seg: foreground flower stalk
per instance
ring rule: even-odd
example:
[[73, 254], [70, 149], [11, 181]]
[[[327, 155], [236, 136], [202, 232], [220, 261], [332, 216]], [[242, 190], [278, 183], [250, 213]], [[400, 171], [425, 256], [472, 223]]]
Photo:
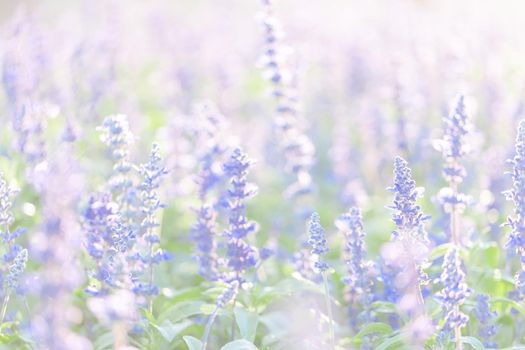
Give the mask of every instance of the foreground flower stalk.
[[[443, 170], [443, 175], [449, 186], [442, 189], [438, 196], [438, 200], [449, 215], [450, 221], [449, 231], [451, 243], [455, 246], [448, 251], [443, 264], [443, 271], [441, 278], [444, 288], [439, 296], [445, 304], [446, 321], [445, 330], [449, 329], [453, 330], [457, 350], [462, 350], [461, 329], [466, 326], [469, 317], [461, 313], [460, 308], [469, 292], [464, 280], [465, 278], [459, 253], [461, 242], [459, 223], [459, 216], [463, 211], [468, 201], [467, 196], [459, 192], [458, 186], [464, 179], [466, 175], [466, 170], [460, 163], [461, 159], [470, 152], [470, 145], [467, 141], [470, 128], [470, 122], [466, 112], [464, 96], [460, 95], [458, 99], [454, 111], [444, 118], [445, 127], [443, 139], [437, 141], [436, 148], [442, 152], [445, 163]], [[450, 276], [454, 276], [455, 284], [451, 285]], [[453, 297], [456, 290], [462, 292]]]
[[314, 265], [316, 271], [322, 276], [325, 295], [326, 308], [327, 310], [329, 320], [329, 338], [331, 349], [335, 349], [335, 339], [334, 320], [327, 274], [330, 267], [328, 263], [324, 260], [324, 256], [328, 251], [324, 228], [321, 226], [319, 214], [314, 212], [311, 216], [308, 226], [309, 237], [308, 242], [312, 248], [311, 253], [316, 258]]

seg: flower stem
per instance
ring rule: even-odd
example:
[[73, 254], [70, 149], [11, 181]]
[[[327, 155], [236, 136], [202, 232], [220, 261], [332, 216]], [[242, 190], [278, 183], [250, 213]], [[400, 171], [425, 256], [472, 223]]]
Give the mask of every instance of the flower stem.
[[0, 324], [3, 323], [6, 315], [8, 303], [9, 302], [10, 294], [7, 294], [4, 299], [2, 306], [1, 314], [0, 319]]
[[322, 272], [323, 281], [325, 292], [326, 307], [327, 309], [329, 320], [329, 333], [331, 348], [335, 350], [335, 340], [334, 321], [331, 303], [330, 299], [330, 295], [327, 275], [325, 271]]
[[[454, 330], [455, 336], [455, 341], [456, 345], [455, 349], [458, 350], [462, 350], [463, 348], [461, 338], [461, 329], [459, 326], [455, 326]], [[459, 306], [455, 306], [456, 312], [457, 314], [459, 311]]]
[[216, 307], [212, 314], [210, 316], [206, 324], [204, 333], [202, 339], [202, 346], [201, 350], [206, 350], [207, 345], [211, 331], [212, 326], [216, 318], [219, 308], [220, 307]]

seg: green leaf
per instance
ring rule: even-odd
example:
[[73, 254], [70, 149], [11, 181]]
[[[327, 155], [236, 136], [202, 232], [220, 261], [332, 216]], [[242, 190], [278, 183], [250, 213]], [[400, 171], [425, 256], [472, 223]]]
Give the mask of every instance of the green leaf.
[[188, 320], [178, 323], [173, 323], [169, 320], [165, 320], [161, 325], [151, 324], [162, 336], [170, 344], [176, 336], [181, 332], [192, 324], [192, 322]]
[[253, 342], [255, 338], [259, 318], [257, 313], [243, 309], [245, 308], [236, 307], [234, 311], [236, 321], [240, 331], [242, 337], [247, 340]]
[[471, 345], [474, 349], [479, 350], [485, 350], [485, 348], [483, 345], [477, 338], [469, 336], [463, 336], [462, 335], [461, 340], [462, 343]]
[[502, 303], [508, 305], [515, 309], [522, 314], [525, 315], [525, 308], [519, 303], [513, 300], [507, 298], [501, 297], [499, 298], [494, 298], [489, 301], [492, 304]]
[[184, 336], [183, 339], [188, 347], [188, 350], [202, 350], [202, 346], [203, 346], [202, 342], [198, 339], [194, 337], [190, 336]]
[[388, 334], [393, 332], [393, 331], [390, 325], [383, 323], [377, 322], [375, 323], [371, 323], [367, 325], [357, 333], [354, 337], [355, 338], [361, 338], [365, 335], [369, 334], [374, 333]]
[[397, 312], [397, 308], [395, 304], [390, 302], [382, 301], [377, 301], [373, 303], [372, 302], [371, 307], [374, 311], [374, 312], [381, 313], [395, 313]]
[[200, 315], [204, 313], [202, 309], [205, 303], [201, 301], [185, 301], [173, 305], [161, 313], [158, 318], [158, 321], [163, 322], [167, 319], [174, 323], [178, 322], [182, 320], [196, 315]]
[[402, 344], [403, 344], [404, 338], [402, 334], [399, 334], [392, 337], [388, 338], [375, 348], [375, 350], [383, 350], [394, 349], [398, 346]]
[[429, 258], [430, 260], [434, 260], [440, 257], [445, 255], [445, 254], [452, 245], [451, 243], [447, 243], [436, 246], [431, 252], [430, 251]]
[[251, 342], [244, 339], [239, 339], [241, 340], [236, 340], [228, 343], [222, 347], [221, 348], [220, 350], [258, 350], [258, 348]]
[[489, 245], [486, 247], [484, 247], [484, 259], [488, 266], [492, 267], [493, 268], [497, 268], [498, 266], [500, 252], [496, 243], [492, 243], [494, 244]]
[[112, 332], [108, 332], [103, 334], [96, 339], [93, 345], [95, 350], [105, 350], [110, 349], [113, 347], [114, 341], [113, 333]]

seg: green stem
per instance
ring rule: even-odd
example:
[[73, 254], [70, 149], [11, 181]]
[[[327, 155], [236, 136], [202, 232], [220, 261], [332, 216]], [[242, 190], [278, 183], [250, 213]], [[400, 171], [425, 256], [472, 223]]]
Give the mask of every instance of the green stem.
[[8, 303], [9, 302], [10, 294], [7, 294], [4, 299], [1, 312], [0, 320], [0, 324], [3, 323], [6, 315]]
[[210, 316], [205, 327], [205, 330], [202, 339], [202, 346], [201, 350], [206, 350], [207, 345], [211, 331], [212, 326], [215, 320], [218, 313], [219, 307], [216, 307], [212, 314]]
[[[461, 338], [461, 328], [458, 326], [456, 326], [454, 330], [455, 335], [455, 339], [456, 347], [455, 345], [456, 350], [462, 350], [463, 348]], [[459, 306], [455, 306], [456, 312], [457, 314], [459, 311]]]
[[331, 348], [335, 350], [335, 337], [334, 324], [334, 320], [331, 303], [330, 299], [330, 295], [327, 274], [326, 276], [326, 272], [322, 272], [323, 281], [325, 292], [326, 307], [327, 309], [329, 320], [329, 336], [330, 340]]

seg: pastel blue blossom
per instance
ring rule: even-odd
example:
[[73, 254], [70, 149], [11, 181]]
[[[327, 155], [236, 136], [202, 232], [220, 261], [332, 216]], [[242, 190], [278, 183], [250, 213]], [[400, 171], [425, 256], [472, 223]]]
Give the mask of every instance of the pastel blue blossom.
[[[366, 259], [366, 244], [364, 240], [366, 235], [363, 229], [362, 217], [360, 209], [356, 207], [352, 207], [349, 212], [340, 215], [336, 222], [336, 226], [343, 235], [345, 240], [344, 249], [345, 263], [347, 267], [347, 275], [342, 278], [342, 282], [346, 284], [346, 298], [350, 304], [349, 314], [355, 326], [358, 320], [362, 323], [371, 322], [370, 305], [373, 299], [372, 289], [373, 283], [370, 275], [372, 263]], [[362, 312], [356, 317], [355, 317], [358, 312], [359, 308], [362, 308]]]
[[253, 161], [248, 158], [238, 147], [233, 152], [230, 158], [224, 165], [224, 170], [231, 178], [230, 182], [232, 186], [228, 191], [226, 203], [229, 214], [229, 228], [224, 232], [228, 240], [227, 247], [227, 264], [232, 270], [235, 279], [242, 282], [242, 276], [247, 269], [256, 266], [258, 260], [257, 253], [257, 249], [245, 241], [248, 234], [253, 233], [257, 230], [257, 224], [246, 217], [246, 209], [245, 200], [257, 194], [257, 186], [247, 183], [248, 170], [253, 166]]
[[470, 152], [470, 145], [467, 141], [467, 136], [471, 130], [469, 119], [466, 110], [463, 95], [459, 96], [454, 109], [449, 115], [444, 118], [444, 135], [442, 140], [438, 140], [435, 144], [436, 148], [443, 153], [446, 163], [443, 169], [443, 173], [446, 180], [450, 183], [457, 183], [462, 182], [466, 174], [464, 167], [459, 162], [462, 158]]
[[109, 191], [112, 193], [115, 200], [119, 207], [119, 211], [127, 224], [133, 224], [137, 217], [140, 216], [138, 192], [133, 183], [132, 173], [133, 165], [130, 160], [129, 148], [134, 139], [129, 127], [128, 119], [125, 115], [119, 114], [107, 116], [104, 120], [103, 124], [97, 129], [101, 131], [101, 139], [108, 147], [113, 165], [113, 172], [108, 182]]
[[520, 267], [515, 276], [515, 284], [516, 288], [521, 295], [525, 297], [525, 205], [525, 120], [521, 120], [519, 124], [515, 145], [515, 156], [510, 162], [513, 166], [513, 170], [511, 174], [513, 182], [512, 188], [504, 193], [507, 199], [514, 201], [514, 217], [508, 217], [507, 224], [512, 228], [508, 238], [506, 245], [510, 252], [515, 252], [518, 256], [520, 260]]
[[423, 214], [419, 205], [416, 205], [416, 200], [423, 195], [423, 188], [417, 188], [415, 182], [412, 178], [411, 170], [408, 166], [408, 164], [402, 157], [396, 157], [394, 164], [394, 185], [387, 189], [395, 194], [393, 205], [387, 207], [393, 210], [392, 219], [397, 227], [393, 234], [393, 238], [403, 238], [403, 235], [413, 236], [422, 242], [427, 242], [428, 240], [426, 233], [422, 228], [423, 223], [431, 217]]
[[465, 327], [469, 319], [468, 316], [460, 311], [460, 307], [471, 293], [465, 281], [465, 274], [463, 271], [462, 264], [457, 247], [451, 247], [445, 255], [442, 267], [442, 273], [438, 281], [443, 285], [443, 289], [436, 294], [436, 298], [441, 302], [443, 308], [443, 312], [445, 316], [445, 323], [443, 327], [443, 332], [448, 333], [453, 330]]
[[85, 290], [90, 294], [96, 296], [104, 295], [108, 294], [111, 288], [116, 288], [126, 283], [125, 275], [127, 268], [124, 259], [124, 254], [133, 243], [135, 237], [135, 233], [123, 223], [118, 212], [118, 207], [116, 203], [112, 201], [110, 193], [96, 193], [90, 196], [87, 207], [84, 211], [82, 226], [86, 239], [86, 250], [95, 262], [97, 268], [89, 274], [91, 277], [98, 281], [99, 285], [91, 285]]
[[283, 153], [285, 171], [294, 177], [292, 181], [285, 191], [285, 196], [290, 198], [298, 197], [311, 192], [313, 188], [313, 182], [310, 174], [310, 170], [315, 160], [315, 146], [303, 130], [304, 122], [300, 116], [298, 105], [297, 90], [294, 80], [294, 75], [287, 60], [287, 54], [290, 50], [282, 44], [281, 39], [283, 35], [279, 21], [274, 15], [272, 0], [262, 0], [264, 10], [261, 20], [264, 32], [265, 45], [264, 54], [261, 60], [266, 76], [272, 85], [272, 93], [276, 100], [276, 110], [273, 124], [275, 136], [279, 143], [279, 151]]
[[12, 290], [18, 292], [20, 288], [19, 280], [25, 269], [28, 258], [28, 253], [27, 249], [22, 249], [16, 256], [12, 264], [9, 268], [9, 271], [7, 277], [7, 286]]
[[489, 304], [489, 298], [487, 295], [478, 293], [476, 297], [476, 304], [473, 312], [479, 324], [478, 329], [478, 334], [479, 338], [483, 341], [483, 345], [488, 348], [498, 348], [497, 343], [493, 341], [493, 337], [496, 335], [497, 331], [496, 321], [497, 313], [491, 310]]
[[199, 263], [199, 274], [209, 280], [216, 280], [218, 277], [218, 257], [216, 251], [217, 246], [216, 239], [217, 235], [216, 218], [217, 214], [213, 207], [208, 205], [203, 204], [197, 212], [197, 222], [192, 226], [190, 236], [195, 243], [198, 254], [196, 256]]
[[140, 208], [143, 218], [140, 224], [139, 234], [137, 234], [137, 242], [133, 254], [128, 258], [136, 263], [132, 272], [134, 284], [133, 289], [134, 292], [145, 296], [152, 296], [158, 294], [158, 288], [154, 283], [154, 265], [159, 264], [163, 261], [170, 259], [172, 255], [158, 247], [160, 239], [157, 229], [160, 225], [157, 218], [158, 211], [164, 207], [160, 200], [159, 193], [159, 189], [162, 178], [168, 173], [167, 169], [164, 167], [159, 148], [157, 144], [153, 144], [149, 159], [147, 163], [140, 165], [139, 172], [142, 178], [142, 181], [138, 188], [139, 192]]
[[26, 231], [24, 228], [18, 227], [11, 232], [11, 227], [14, 222], [14, 217], [11, 211], [14, 197], [19, 191], [10, 186], [5, 179], [2, 173], [0, 173], [0, 238], [3, 244], [3, 253], [2, 260], [4, 264], [2, 269], [0, 269], [0, 295], [9, 296], [8, 288], [19, 294], [23, 293], [23, 289], [19, 287], [18, 281], [24, 270], [28, 252], [23, 247], [16, 243], [16, 239]]
[[311, 247], [311, 254], [315, 256], [316, 260], [314, 266], [321, 274], [325, 271], [330, 267], [328, 263], [323, 260], [325, 255], [328, 251], [327, 243], [324, 229], [321, 225], [320, 221], [320, 217], [318, 213], [315, 212], [311, 214], [310, 220], [308, 224], [308, 235], [309, 233], [308, 243]]

